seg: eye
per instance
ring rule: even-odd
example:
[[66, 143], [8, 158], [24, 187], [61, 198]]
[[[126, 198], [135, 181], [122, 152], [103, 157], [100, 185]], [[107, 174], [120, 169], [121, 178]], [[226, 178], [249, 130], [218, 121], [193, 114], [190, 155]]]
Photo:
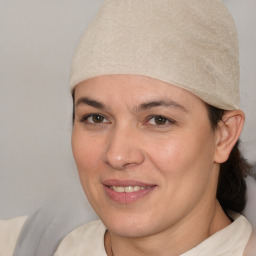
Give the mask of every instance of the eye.
[[97, 124], [108, 123], [109, 121], [103, 116], [99, 114], [91, 114], [87, 115], [83, 117], [82, 116], [81, 122], [83, 122], [91, 124]]
[[160, 115], [155, 115], [157, 116], [153, 116], [149, 119], [148, 123], [151, 125], [164, 126], [168, 125], [173, 124], [176, 122], [172, 120]]

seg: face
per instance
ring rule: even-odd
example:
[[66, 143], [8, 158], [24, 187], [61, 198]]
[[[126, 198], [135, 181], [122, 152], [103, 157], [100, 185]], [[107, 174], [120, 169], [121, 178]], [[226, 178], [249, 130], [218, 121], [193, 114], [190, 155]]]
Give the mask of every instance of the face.
[[151, 235], [166, 230], [180, 223], [193, 219], [208, 203], [214, 201], [215, 197], [218, 173], [214, 158], [216, 139], [216, 134], [211, 128], [205, 104], [198, 98], [185, 90], [158, 80], [143, 76], [129, 75], [109, 75], [90, 79], [76, 86], [75, 93], [75, 117], [72, 138], [72, 147], [82, 186], [87, 197], [92, 206], [109, 230], [116, 234], [124, 236], [142, 236]]

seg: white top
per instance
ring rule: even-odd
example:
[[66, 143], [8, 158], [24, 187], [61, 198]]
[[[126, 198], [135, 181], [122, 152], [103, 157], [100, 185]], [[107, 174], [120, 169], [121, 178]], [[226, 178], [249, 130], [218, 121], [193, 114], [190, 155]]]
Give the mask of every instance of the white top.
[[26, 216], [22, 217], [19, 217], [14, 219], [6, 220], [0, 220], [0, 256], [12, 256], [15, 246], [17, 240], [22, 227], [27, 218]]
[[[216, 233], [204, 241], [194, 248], [183, 254], [181, 256], [226, 256], [242, 256], [252, 232], [252, 227], [245, 217], [241, 215], [235, 215], [235, 221], [227, 227]], [[67, 255], [82, 256], [86, 255], [95, 256], [107, 256], [104, 247], [104, 235], [107, 229], [100, 220], [94, 221], [79, 227], [65, 237], [58, 248], [54, 256], [69, 256]]]
[[[241, 215], [235, 215], [235, 221], [227, 227], [221, 230], [210, 237], [191, 250], [181, 255], [182, 256], [242, 256], [252, 232], [252, 227], [245, 217]], [[74, 230], [65, 237], [60, 244], [54, 256], [83, 256], [87, 255], [94, 256], [107, 256], [104, 247], [104, 235], [107, 229], [99, 219], [81, 226]], [[26, 219], [26, 217], [21, 217], [12, 220], [4, 221], [0, 221], [0, 256], [11, 256], [13, 252], [17, 238]], [[256, 256], [256, 251], [252, 252], [244, 255], [249, 256]], [[255, 240], [254, 240], [253, 245], [256, 245]]]

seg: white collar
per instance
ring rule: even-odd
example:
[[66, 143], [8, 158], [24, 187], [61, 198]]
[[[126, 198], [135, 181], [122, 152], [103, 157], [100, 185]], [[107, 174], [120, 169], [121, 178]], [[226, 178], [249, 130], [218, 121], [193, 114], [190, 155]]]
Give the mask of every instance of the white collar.
[[[247, 243], [252, 232], [252, 227], [245, 217], [239, 214], [233, 214], [232, 217], [235, 221], [225, 228], [217, 232], [213, 235], [205, 240], [194, 248], [179, 256], [242, 256]], [[104, 247], [104, 235], [106, 231], [106, 228], [100, 220], [85, 224], [76, 229], [64, 238], [54, 256], [65, 256], [72, 255], [81, 256], [85, 255], [96, 256], [107, 256]]]
[[181, 255], [182, 256], [238, 256], [242, 256], [247, 243], [251, 235], [252, 231], [252, 227], [245, 217], [241, 215], [236, 213], [231, 215], [234, 220], [235, 221], [225, 228], [219, 231], [214, 234], [192, 249]]

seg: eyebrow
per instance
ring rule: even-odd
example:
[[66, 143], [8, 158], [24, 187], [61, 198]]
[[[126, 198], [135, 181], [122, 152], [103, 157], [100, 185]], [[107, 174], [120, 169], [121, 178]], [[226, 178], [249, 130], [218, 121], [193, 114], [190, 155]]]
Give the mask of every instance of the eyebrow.
[[165, 107], [169, 107], [173, 108], [178, 109], [184, 112], [188, 112], [186, 108], [183, 106], [172, 100], [154, 100], [152, 101], [140, 104], [139, 106], [135, 108], [135, 110], [136, 112], [143, 111], [156, 107], [161, 107], [161, 106]]
[[[154, 100], [152, 101], [147, 102], [140, 104], [141, 105], [135, 107], [135, 112], [139, 112], [143, 111], [148, 110], [155, 107], [161, 107], [161, 106], [165, 107], [169, 107], [173, 108], [178, 109], [184, 112], [188, 112], [186, 108], [183, 106], [172, 100]], [[95, 108], [102, 109], [109, 109], [106, 105], [96, 100], [91, 99], [87, 97], [83, 97], [79, 98], [76, 104], [76, 107], [80, 105], [87, 105], [91, 106]]]
[[87, 105], [91, 106], [95, 108], [101, 109], [105, 109], [107, 107], [104, 104], [97, 101], [89, 98], [87, 97], [82, 97], [80, 98], [79, 98], [76, 104], [76, 107], [80, 105]]

